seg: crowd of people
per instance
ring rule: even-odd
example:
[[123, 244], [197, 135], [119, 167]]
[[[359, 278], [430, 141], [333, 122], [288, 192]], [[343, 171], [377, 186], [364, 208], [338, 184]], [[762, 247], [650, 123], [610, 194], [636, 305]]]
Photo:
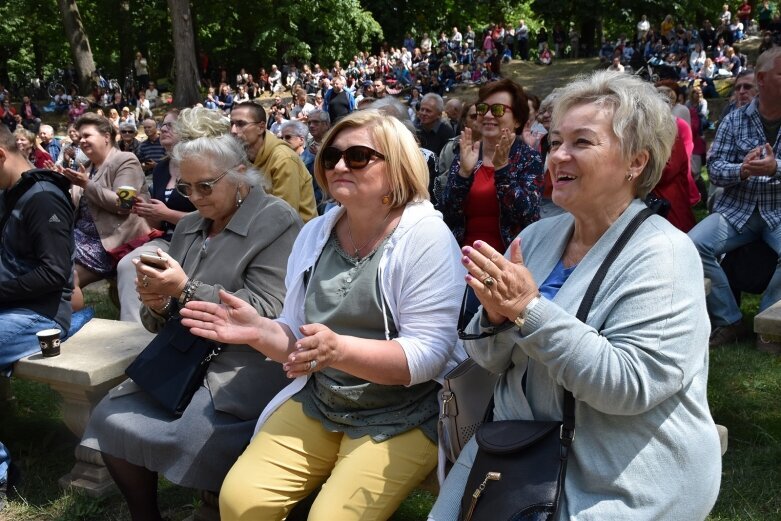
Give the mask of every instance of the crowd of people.
[[[685, 31], [666, 17], [657, 32], [643, 16], [634, 42], [683, 54], [691, 70], [655, 84], [613, 66], [634, 57], [625, 38], [604, 57], [608, 68], [561, 86], [542, 99], [490, 66], [508, 52], [528, 59], [530, 32], [523, 21], [511, 31], [494, 25], [481, 36], [455, 28], [436, 39], [406, 37], [401, 48], [353, 57], [346, 67], [261, 70], [256, 80], [242, 69], [233, 86], [225, 76], [198, 107], [167, 111], [160, 122], [115, 100], [107, 116], [92, 110], [75, 115], [62, 142], [26, 99], [10, 124], [0, 125], [0, 372], [10, 374], [16, 361], [39, 350], [35, 332], [56, 327], [67, 340], [82, 289], [97, 280], [117, 278], [121, 320], [134, 321], [163, 336], [172, 326], [224, 346], [181, 414], [172, 414], [131, 380], [110, 391], [94, 410], [80, 445], [100, 453], [136, 521], [162, 520], [157, 501], [157, 478], [218, 494], [222, 519], [285, 519], [295, 505], [315, 493], [309, 519], [388, 519], [412, 489], [434, 469], [439, 458], [438, 393], [445, 375], [467, 356], [499, 377], [494, 393], [493, 420], [561, 418], [563, 392], [575, 395], [577, 429], [557, 519], [705, 519], [717, 499], [721, 473], [720, 445], [706, 397], [709, 350], [747, 338], [730, 273], [720, 265], [721, 256], [753, 242], [764, 243], [776, 258], [781, 252], [778, 205], [781, 158], [781, 47], [772, 44], [735, 75], [733, 98], [721, 117], [709, 152], [702, 134], [711, 124], [705, 80], [687, 82], [696, 66], [704, 68], [726, 34]], [[429, 520], [461, 520], [460, 504], [478, 447], [473, 438], [453, 463]], [[621, 232], [648, 206], [654, 210], [611, 267], [584, 322], [575, 317], [583, 294]], [[465, 74], [480, 87], [473, 99], [442, 98]], [[774, 267], [760, 311], [781, 299], [781, 268]], [[565, 53], [564, 29], [557, 24], [552, 43], [538, 37], [538, 52]], [[9, 451], [0, 443], [0, 483], [8, 484]], [[697, 224], [691, 207], [710, 198], [711, 214]], [[254, 99], [266, 88], [276, 97], [268, 110]], [[781, 355], [781, 346], [759, 338], [757, 348]], [[746, 30], [751, 14], [744, 9], [736, 17]], [[712, 182], [709, 190], [699, 174], [704, 165]], [[730, 28], [735, 20], [722, 14], [719, 26]], [[281, 100], [285, 87], [294, 95], [290, 105]], [[712, 279], [712, 291], [705, 296], [703, 276]]]

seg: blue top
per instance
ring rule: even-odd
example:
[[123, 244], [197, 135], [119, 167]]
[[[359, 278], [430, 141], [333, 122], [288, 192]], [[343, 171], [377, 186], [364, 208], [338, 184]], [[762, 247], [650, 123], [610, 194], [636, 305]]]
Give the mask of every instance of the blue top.
[[566, 281], [577, 266], [565, 268], [563, 264], [563, 260], [560, 259], [550, 274], [539, 288], [540, 293], [549, 300], [553, 300], [559, 290]]

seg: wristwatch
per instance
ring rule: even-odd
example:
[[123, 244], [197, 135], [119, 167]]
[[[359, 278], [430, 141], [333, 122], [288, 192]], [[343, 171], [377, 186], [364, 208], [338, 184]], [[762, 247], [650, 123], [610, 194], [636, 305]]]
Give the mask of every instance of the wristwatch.
[[525, 308], [518, 316], [514, 321], [515, 325], [519, 328], [522, 328], [527, 318], [529, 312], [539, 303], [540, 299], [540, 295], [538, 294], [529, 302]]

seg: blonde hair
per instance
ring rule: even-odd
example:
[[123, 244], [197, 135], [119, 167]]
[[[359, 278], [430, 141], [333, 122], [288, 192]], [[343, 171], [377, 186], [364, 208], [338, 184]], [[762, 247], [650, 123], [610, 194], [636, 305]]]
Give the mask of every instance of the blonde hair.
[[413, 134], [397, 119], [377, 110], [369, 109], [352, 113], [337, 122], [325, 137], [318, 153], [315, 163], [315, 178], [327, 197], [330, 195], [321, 156], [323, 151], [332, 144], [339, 134], [348, 129], [367, 128], [378, 151], [385, 156], [385, 172], [390, 185], [390, 208], [402, 207], [410, 202], [429, 199], [428, 188], [429, 173], [426, 163]]
[[179, 114], [177, 119], [174, 123], [174, 131], [182, 142], [203, 137], [216, 137], [229, 133], [230, 129], [230, 120], [218, 111], [211, 110], [201, 107], [183, 109]]
[[650, 84], [634, 76], [615, 71], [599, 71], [588, 76], [582, 76], [562, 89], [554, 105], [552, 117], [552, 128], [558, 127], [570, 109], [581, 105], [594, 104], [612, 112], [612, 129], [619, 142], [622, 157], [628, 161], [644, 150], [649, 153], [649, 159], [640, 176], [637, 188], [637, 196], [644, 199], [661, 178], [662, 171], [668, 160], [677, 134], [677, 125], [668, 105], [663, 96]]

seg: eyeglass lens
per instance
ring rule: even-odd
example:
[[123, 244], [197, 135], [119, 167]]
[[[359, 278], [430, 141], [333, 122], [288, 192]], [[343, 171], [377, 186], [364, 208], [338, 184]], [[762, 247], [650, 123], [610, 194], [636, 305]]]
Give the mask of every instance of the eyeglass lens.
[[322, 155], [323, 167], [329, 170], [335, 168], [343, 156], [347, 167], [351, 169], [361, 169], [367, 166], [372, 157], [378, 157], [384, 159], [383, 155], [368, 147], [360, 146], [352, 146], [343, 151], [335, 147], [328, 147], [323, 150]]

